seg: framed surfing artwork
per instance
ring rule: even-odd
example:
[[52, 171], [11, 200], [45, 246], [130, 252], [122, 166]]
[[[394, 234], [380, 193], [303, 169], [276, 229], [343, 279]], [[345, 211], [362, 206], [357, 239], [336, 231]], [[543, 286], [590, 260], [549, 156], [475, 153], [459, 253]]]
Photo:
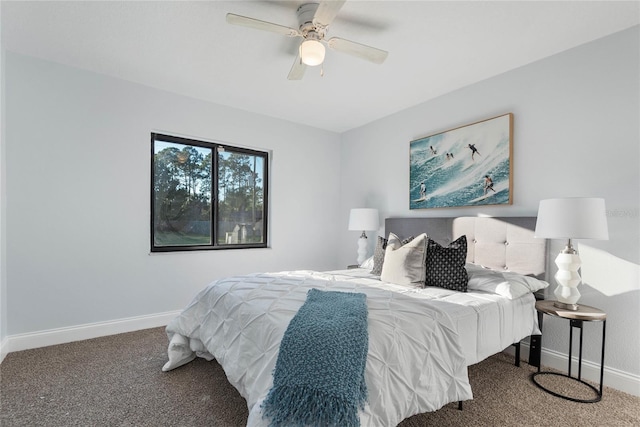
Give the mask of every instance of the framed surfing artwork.
[[414, 140], [410, 142], [410, 209], [419, 209], [492, 205], [511, 205], [513, 196], [512, 191], [513, 164], [512, 159], [513, 131], [513, 113], [502, 115]]

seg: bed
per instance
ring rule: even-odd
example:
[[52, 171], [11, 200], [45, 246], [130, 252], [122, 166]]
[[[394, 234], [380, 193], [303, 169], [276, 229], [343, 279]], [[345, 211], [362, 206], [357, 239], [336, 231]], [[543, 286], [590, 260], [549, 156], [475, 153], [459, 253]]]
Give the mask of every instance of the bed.
[[[270, 421], [262, 415], [264, 401], [271, 388], [280, 344], [291, 320], [303, 305], [310, 289], [365, 294], [368, 308], [368, 350], [364, 375], [368, 392], [367, 404], [358, 413], [361, 426], [392, 426], [412, 415], [436, 410], [449, 403], [473, 399], [466, 368], [528, 337], [539, 335], [534, 293], [545, 287], [546, 243], [543, 239], [534, 239], [535, 217], [500, 218], [461, 217], [457, 218], [390, 218], [385, 221], [386, 235], [402, 238], [427, 234], [433, 245], [445, 251], [461, 240], [466, 240], [465, 270], [468, 275], [468, 290], [462, 292], [437, 286], [419, 287], [381, 280], [391, 268], [392, 263], [386, 257], [383, 275], [372, 274], [373, 258], [360, 268], [328, 272], [298, 271], [253, 274], [216, 280], [200, 292], [188, 306], [167, 326], [169, 360], [162, 370], [174, 369], [198, 357], [217, 360], [224, 369], [229, 381], [247, 401], [249, 412], [248, 426], [266, 426]], [[436, 253], [428, 246], [427, 253]]]

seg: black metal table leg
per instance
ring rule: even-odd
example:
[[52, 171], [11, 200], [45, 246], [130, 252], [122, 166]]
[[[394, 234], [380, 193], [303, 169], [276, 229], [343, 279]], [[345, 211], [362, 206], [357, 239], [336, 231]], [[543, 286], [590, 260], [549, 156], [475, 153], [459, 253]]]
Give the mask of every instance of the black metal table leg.
[[[603, 391], [604, 364], [606, 329], [606, 314], [600, 310], [592, 307], [582, 306], [575, 312], [570, 312], [563, 310], [558, 310], [552, 305], [553, 301], [537, 301], [536, 308], [540, 317], [543, 313], [570, 320], [568, 367], [567, 374], [555, 372], [542, 371], [539, 365], [537, 372], [531, 374], [531, 379], [537, 387], [555, 396], [563, 398], [571, 401], [583, 403], [592, 403], [600, 401], [602, 397]], [[583, 335], [585, 321], [602, 321], [602, 342], [600, 368], [600, 383], [598, 388], [582, 380]], [[553, 375], [567, 378], [581, 383], [592, 389], [595, 393], [596, 397], [592, 399], [580, 399], [558, 393], [543, 386], [535, 378], [541, 375]], [[578, 372], [577, 377], [572, 376], [573, 328], [580, 328], [578, 364]], [[541, 321], [539, 321], [541, 329], [542, 331]]]

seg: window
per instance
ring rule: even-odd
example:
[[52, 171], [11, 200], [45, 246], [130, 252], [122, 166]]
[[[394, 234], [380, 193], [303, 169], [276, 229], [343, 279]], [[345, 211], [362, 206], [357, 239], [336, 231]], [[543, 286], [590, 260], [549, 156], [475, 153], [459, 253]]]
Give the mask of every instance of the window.
[[151, 133], [152, 155], [151, 176], [151, 252], [157, 252], [214, 249], [247, 248], [263, 248], [267, 246], [268, 154], [264, 152], [160, 134]]

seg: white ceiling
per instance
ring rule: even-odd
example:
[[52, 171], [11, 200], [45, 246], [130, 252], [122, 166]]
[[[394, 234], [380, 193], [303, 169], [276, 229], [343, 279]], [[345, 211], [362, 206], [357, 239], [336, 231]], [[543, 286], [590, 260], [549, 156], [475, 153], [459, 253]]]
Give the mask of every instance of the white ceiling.
[[346, 3], [329, 29], [328, 36], [337, 36], [390, 51], [385, 64], [377, 65], [331, 50], [327, 51], [323, 78], [318, 67], [310, 67], [301, 81], [286, 80], [300, 41], [272, 33], [226, 24], [225, 15], [230, 12], [297, 28], [296, 7], [306, 1], [230, 1], [196, 2], [186, 1], [60, 2], [2, 1], [2, 43], [5, 49], [144, 84], [152, 87], [336, 132], [343, 132], [473, 83], [638, 24], [640, 15], [639, 2], [588, 1], [498, 2], [474, 1], [373, 1], [351, 0]]

